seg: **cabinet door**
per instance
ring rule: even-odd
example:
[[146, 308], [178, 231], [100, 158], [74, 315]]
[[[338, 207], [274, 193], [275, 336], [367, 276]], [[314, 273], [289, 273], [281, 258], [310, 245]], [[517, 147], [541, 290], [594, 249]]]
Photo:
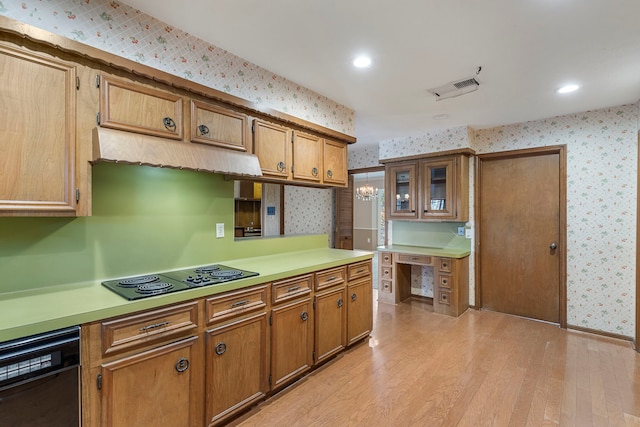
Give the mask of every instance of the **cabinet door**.
[[267, 389], [266, 358], [267, 354], [266, 339], [266, 313], [260, 314], [213, 330], [207, 333], [206, 356], [206, 412], [209, 425], [218, 424], [231, 415], [265, 396]]
[[347, 316], [347, 338], [348, 346], [368, 336], [372, 328], [372, 285], [371, 278], [348, 284], [347, 293], [347, 303], [348, 307]]
[[432, 160], [425, 160], [421, 162], [421, 169], [420, 173], [422, 180], [422, 201], [421, 218], [432, 218], [451, 219], [455, 218], [456, 211], [454, 190], [455, 186], [455, 159], [449, 158], [450, 159]]
[[258, 157], [264, 177], [290, 179], [291, 163], [291, 139], [290, 130], [284, 127], [270, 123], [258, 120], [254, 120], [253, 124], [254, 140], [254, 154]]
[[319, 363], [337, 353], [346, 347], [346, 300], [345, 302], [346, 291], [345, 287], [339, 287], [315, 295], [315, 362]]
[[241, 151], [246, 151], [247, 125], [247, 116], [224, 108], [192, 100], [191, 103], [191, 141], [233, 149]]
[[323, 182], [326, 184], [332, 184], [338, 186], [347, 186], [348, 176], [348, 168], [347, 145], [343, 143], [333, 141], [325, 139], [324, 142], [323, 159], [325, 172], [323, 178]]
[[320, 183], [322, 170], [322, 143], [321, 138], [311, 135], [298, 132], [293, 132], [293, 176], [294, 180]]
[[311, 298], [303, 300], [272, 309], [271, 330], [271, 385], [273, 390], [282, 386], [309, 370], [313, 362], [312, 358], [313, 346], [313, 323], [311, 307]]
[[388, 219], [417, 219], [418, 216], [416, 210], [417, 203], [416, 162], [397, 164], [398, 165], [387, 166], [385, 173], [388, 191], [386, 199], [387, 203]]
[[201, 375], [197, 368], [202, 359], [197, 360], [197, 336], [183, 340], [102, 365], [101, 425], [108, 427], [154, 426], [179, 427], [201, 425], [201, 415], [197, 413], [196, 399], [202, 399], [198, 392]]
[[129, 82], [114, 79], [110, 77], [100, 76], [100, 125], [106, 127], [179, 140], [183, 139], [183, 99], [177, 95]]
[[3, 116], [0, 125], [0, 212], [12, 215], [38, 214], [55, 215], [75, 215], [75, 195], [76, 68], [56, 60], [34, 55], [26, 51], [0, 46], [0, 68], [2, 75], [0, 82], [0, 110]]

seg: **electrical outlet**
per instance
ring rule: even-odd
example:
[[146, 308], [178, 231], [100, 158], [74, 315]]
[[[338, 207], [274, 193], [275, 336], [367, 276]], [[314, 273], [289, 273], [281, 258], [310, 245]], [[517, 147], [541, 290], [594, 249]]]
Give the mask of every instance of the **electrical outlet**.
[[216, 226], [216, 238], [224, 238], [224, 223], [217, 223]]
[[458, 229], [458, 233], [457, 231], [458, 236], [465, 236], [465, 227], [463, 226], [459, 226]]
[[473, 237], [473, 230], [471, 229], [466, 229], [465, 232], [465, 238], [470, 239], [474, 238]]

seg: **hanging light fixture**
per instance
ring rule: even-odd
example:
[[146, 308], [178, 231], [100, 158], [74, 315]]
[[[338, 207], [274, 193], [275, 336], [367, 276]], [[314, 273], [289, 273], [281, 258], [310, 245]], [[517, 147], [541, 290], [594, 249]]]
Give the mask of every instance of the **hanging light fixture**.
[[375, 188], [368, 183], [368, 172], [366, 175], [366, 183], [356, 189], [356, 198], [360, 200], [366, 201], [370, 201], [378, 197], [378, 188]]

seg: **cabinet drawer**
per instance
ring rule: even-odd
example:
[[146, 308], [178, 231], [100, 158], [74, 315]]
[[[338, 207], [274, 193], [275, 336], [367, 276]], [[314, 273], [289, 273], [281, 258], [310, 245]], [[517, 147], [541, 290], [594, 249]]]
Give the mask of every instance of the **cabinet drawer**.
[[371, 265], [372, 265], [370, 261], [364, 261], [362, 262], [355, 263], [348, 266], [348, 280], [350, 281], [358, 278], [365, 277], [371, 275]]
[[426, 255], [404, 254], [397, 254], [397, 261], [395, 262], [402, 263], [417, 264], [428, 265], [432, 265], [432, 257]]
[[215, 323], [224, 320], [249, 312], [265, 308], [267, 304], [267, 286], [260, 286], [260, 287], [228, 293], [210, 298], [206, 299], [206, 308], [207, 324]]
[[185, 304], [170, 307], [108, 321], [102, 322], [102, 348], [105, 355], [136, 348], [150, 343], [175, 337], [198, 328], [198, 305], [196, 301]]
[[392, 280], [392, 267], [381, 267], [380, 272], [380, 279]]
[[439, 258], [438, 261], [438, 265], [439, 271], [447, 272], [451, 272], [451, 259], [447, 258]]
[[443, 274], [439, 275], [438, 284], [439, 286], [444, 288], [451, 289], [451, 280], [452, 280], [450, 275], [441, 275]]
[[451, 304], [451, 291], [447, 290], [439, 289], [438, 292], [438, 301], [440, 304], [449, 305]]
[[392, 281], [390, 280], [380, 280], [380, 291], [383, 292], [388, 293], [392, 293]]
[[392, 253], [388, 252], [380, 252], [379, 255], [379, 261], [380, 265], [384, 265], [389, 266], [392, 264]]
[[319, 290], [340, 284], [344, 283], [346, 275], [346, 267], [337, 267], [339, 268], [330, 269], [315, 273], [315, 286], [316, 284], [315, 291]]
[[300, 276], [275, 282], [272, 285], [272, 303], [274, 304], [310, 294], [313, 286], [313, 274], [307, 274], [309, 275]]

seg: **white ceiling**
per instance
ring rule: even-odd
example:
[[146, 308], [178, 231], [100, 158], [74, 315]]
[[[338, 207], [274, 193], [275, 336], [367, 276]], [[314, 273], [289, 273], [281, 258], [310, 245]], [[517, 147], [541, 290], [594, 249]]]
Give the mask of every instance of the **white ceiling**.
[[[357, 143], [366, 144], [425, 131], [466, 125], [483, 128], [638, 102], [640, 95], [640, 0], [238, 0], [123, 0], [127, 4], [355, 110]], [[479, 89], [469, 94], [437, 102], [427, 89], [474, 75], [478, 66], [482, 66]], [[373, 57], [372, 67], [362, 70], [354, 69], [350, 62], [358, 53], [367, 53]], [[577, 93], [557, 95], [555, 89], [567, 82], [575, 82], [583, 86]], [[437, 120], [432, 117], [446, 113], [449, 118]]]

